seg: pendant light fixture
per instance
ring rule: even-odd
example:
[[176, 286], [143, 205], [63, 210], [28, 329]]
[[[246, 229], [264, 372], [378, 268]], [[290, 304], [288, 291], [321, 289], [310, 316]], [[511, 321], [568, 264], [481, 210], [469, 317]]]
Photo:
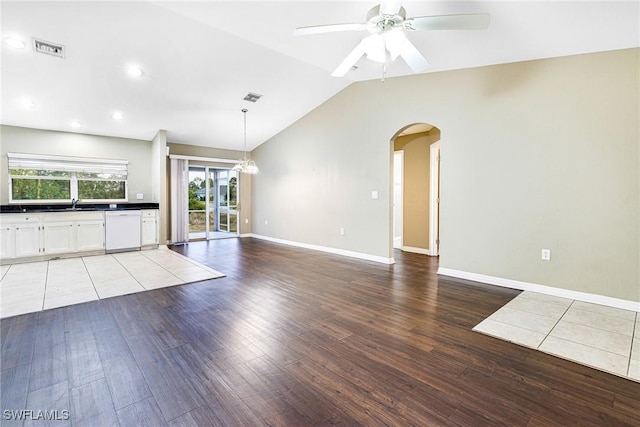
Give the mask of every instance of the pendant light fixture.
[[238, 163], [231, 169], [242, 173], [255, 174], [259, 172], [258, 168], [254, 161], [247, 159], [247, 152], [246, 143], [247, 137], [246, 114], [248, 111], [246, 108], [241, 110], [244, 115], [244, 158], [238, 161]]

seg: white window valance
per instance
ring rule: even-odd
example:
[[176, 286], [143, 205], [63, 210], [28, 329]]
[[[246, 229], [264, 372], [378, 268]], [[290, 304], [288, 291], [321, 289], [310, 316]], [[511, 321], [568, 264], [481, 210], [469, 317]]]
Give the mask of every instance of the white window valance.
[[9, 170], [21, 169], [36, 170], [45, 170], [82, 173], [111, 174], [115, 174], [123, 176], [127, 175], [128, 164], [127, 160], [89, 158], [65, 156], [43, 155], [38, 155], [23, 153], [7, 153]]

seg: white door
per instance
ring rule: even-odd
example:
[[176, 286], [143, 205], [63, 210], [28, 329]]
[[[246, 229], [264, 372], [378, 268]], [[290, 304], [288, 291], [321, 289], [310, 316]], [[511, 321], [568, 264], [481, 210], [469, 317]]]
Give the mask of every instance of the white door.
[[403, 186], [404, 150], [394, 151], [394, 165], [393, 174], [394, 178], [393, 207], [393, 237], [394, 235], [393, 244], [394, 248], [402, 249], [403, 245]]

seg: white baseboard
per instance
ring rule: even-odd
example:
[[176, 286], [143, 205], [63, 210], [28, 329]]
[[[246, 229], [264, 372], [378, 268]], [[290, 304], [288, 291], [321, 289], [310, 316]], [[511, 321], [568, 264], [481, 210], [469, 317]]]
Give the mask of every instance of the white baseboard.
[[252, 234], [245, 236], [282, 244], [314, 250], [338, 255], [381, 263], [386, 264], [395, 264], [394, 257], [388, 258], [362, 253], [334, 248], [298, 242], [281, 239], [252, 233]]
[[497, 277], [474, 273], [445, 268], [439, 268], [437, 274], [458, 278], [514, 289], [530, 291], [565, 298], [592, 303], [633, 311], [640, 311], [640, 302], [633, 301], [577, 291], [564, 289], [538, 284], [519, 281]]
[[422, 254], [431, 256], [429, 249], [419, 248], [418, 247], [402, 246], [401, 250], [407, 252]]

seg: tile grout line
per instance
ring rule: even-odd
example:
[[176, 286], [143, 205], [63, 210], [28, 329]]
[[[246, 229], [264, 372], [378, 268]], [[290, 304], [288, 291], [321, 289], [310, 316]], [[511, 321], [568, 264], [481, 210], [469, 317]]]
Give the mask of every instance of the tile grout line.
[[93, 288], [96, 295], [99, 301], [101, 299], [96, 287], [92, 276], [85, 262], [85, 257], [80, 257], [88, 277], [91, 282]]
[[8, 267], [2, 276], [1, 278], [0, 276], [0, 280], [4, 280], [4, 277], [7, 275], [13, 264], [8, 264]]
[[637, 322], [639, 318], [639, 314], [640, 313], [636, 312], [633, 324], [633, 329], [631, 339], [631, 345], [629, 353], [629, 358], [627, 366], [627, 377], [631, 377], [631, 364], [634, 347], [636, 328]]
[[47, 289], [47, 285], [49, 274], [49, 267], [50, 263], [51, 262], [47, 261], [47, 266], [45, 278], [44, 288], [42, 304], [40, 312], [45, 310], [44, 306], [45, 306], [46, 295]]
[[131, 271], [114, 256], [114, 254], [109, 254], [117, 263], [121, 265], [124, 270], [145, 290], [149, 290], [139, 281]]
[[573, 305], [575, 301], [576, 300], [572, 300], [563, 313], [558, 319], [546, 335], [545, 337], [540, 343], [536, 349], [540, 351], [540, 348], [546, 340], [551, 334], [552, 332]]
[[174, 277], [180, 281], [184, 284], [187, 283], [181, 277], [177, 276], [170, 271], [165, 268], [154, 260], [147, 256], [141, 251], [141, 255], [148, 260], [167, 272]]

